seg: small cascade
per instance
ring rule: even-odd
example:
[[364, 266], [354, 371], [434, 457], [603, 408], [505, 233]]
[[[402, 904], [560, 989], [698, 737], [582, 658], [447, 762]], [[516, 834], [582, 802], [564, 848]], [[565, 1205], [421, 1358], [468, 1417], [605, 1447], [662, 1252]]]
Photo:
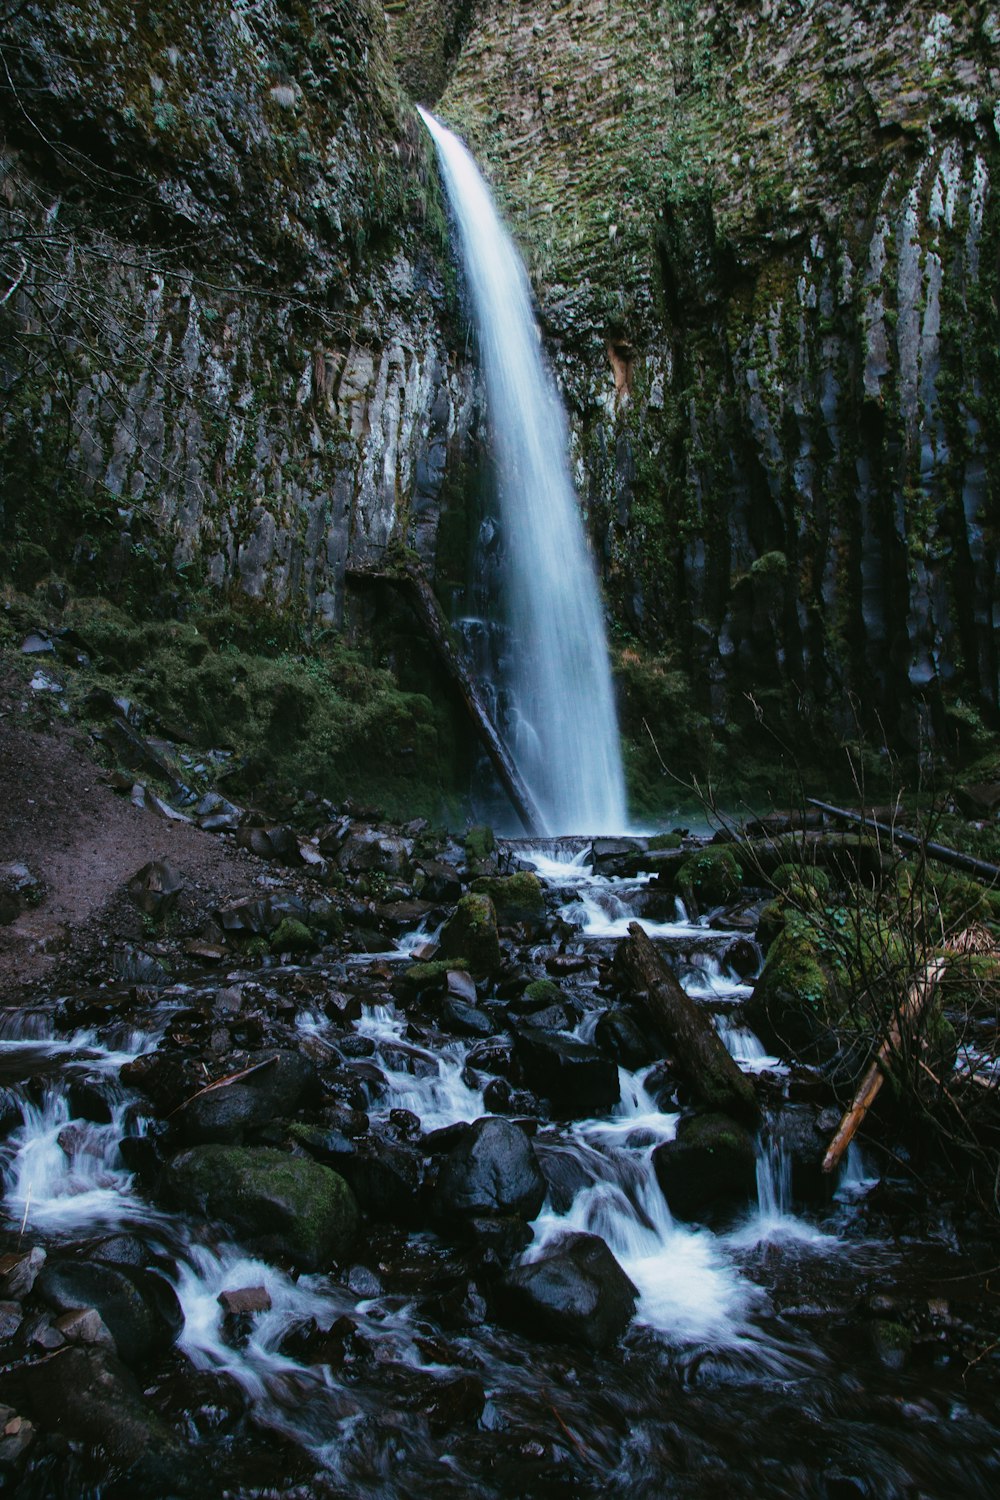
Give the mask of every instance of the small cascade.
[[486, 184], [465, 145], [432, 116], [420, 111], [438, 151], [448, 196], [455, 215], [472, 305], [487, 398], [500, 508], [497, 522], [487, 521], [480, 555], [497, 568], [505, 629], [496, 641], [478, 616], [479, 666], [491, 680], [491, 694], [508, 746], [551, 833], [619, 833], [626, 825], [624, 779], [601, 602], [568, 465], [568, 432], [556, 388], [542, 361], [527, 275], [515, 245], [500, 220]]

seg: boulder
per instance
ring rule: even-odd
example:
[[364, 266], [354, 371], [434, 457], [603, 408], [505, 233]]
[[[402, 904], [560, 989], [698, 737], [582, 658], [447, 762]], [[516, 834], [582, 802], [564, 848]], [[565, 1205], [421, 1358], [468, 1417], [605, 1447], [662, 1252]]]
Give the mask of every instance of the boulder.
[[337, 1169], [350, 1186], [363, 1209], [375, 1219], [410, 1225], [420, 1221], [424, 1180], [424, 1162], [420, 1152], [409, 1145], [377, 1137], [354, 1143], [354, 1150], [342, 1153], [336, 1163]]
[[712, 1218], [752, 1202], [756, 1194], [756, 1156], [753, 1138], [743, 1126], [723, 1114], [706, 1114], [681, 1120], [676, 1140], [659, 1145], [652, 1154], [657, 1180], [672, 1214], [684, 1220]]
[[442, 959], [464, 958], [472, 974], [491, 974], [500, 968], [501, 960], [496, 913], [489, 895], [469, 894], [460, 899], [453, 914], [445, 924], [441, 934], [439, 949]]
[[[361, 825], [354, 825], [348, 833], [337, 853], [337, 863], [341, 871], [351, 875], [378, 872], [401, 877], [407, 873], [414, 848], [414, 840]], [[321, 843], [321, 852], [325, 852]]]
[[358, 1211], [354, 1196], [341, 1176], [319, 1163], [271, 1149], [205, 1145], [181, 1153], [163, 1170], [163, 1192], [179, 1206], [224, 1221], [258, 1253], [285, 1257], [303, 1270], [318, 1270], [346, 1257], [358, 1229]]
[[173, 1289], [163, 1276], [148, 1269], [97, 1262], [53, 1259], [48, 1262], [38, 1278], [36, 1290], [51, 1307], [62, 1313], [81, 1308], [94, 1308], [114, 1339], [118, 1355], [128, 1365], [139, 1363], [165, 1351], [177, 1338], [183, 1325], [183, 1315]]
[[470, 1218], [494, 1214], [503, 1215], [514, 1214], [529, 1220], [538, 1215], [545, 1197], [546, 1184], [530, 1141], [519, 1127], [506, 1119], [488, 1117], [476, 1121], [468, 1135], [446, 1158], [441, 1169], [435, 1194], [435, 1208], [440, 1219], [446, 1222], [453, 1214]]
[[494, 1027], [488, 1015], [482, 1010], [461, 1000], [448, 996], [441, 1005], [440, 1014], [441, 1025], [447, 1030], [461, 1036], [484, 1039], [494, 1033]]
[[317, 1096], [319, 1087], [316, 1068], [308, 1057], [290, 1050], [276, 1050], [259, 1059], [265, 1065], [243, 1079], [195, 1094], [176, 1114], [176, 1125], [183, 1139], [191, 1144], [239, 1142], [247, 1132], [263, 1128], [275, 1118], [292, 1114], [303, 1100]]
[[145, 865], [130, 878], [127, 885], [128, 897], [142, 913], [155, 919], [163, 918], [176, 904], [185, 887], [185, 878], [176, 867], [167, 861], [153, 861]]
[[519, 1029], [516, 1033], [515, 1055], [528, 1086], [536, 1093], [550, 1100], [555, 1111], [564, 1117], [575, 1118], [609, 1113], [620, 1100], [620, 1085], [617, 1065], [595, 1048], [571, 1037]]
[[646, 1066], [656, 1058], [658, 1049], [643, 1032], [629, 1012], [623, 1008], [613, 1007], [602, 1014], [596, 1025], [594, 1039], [599, 1049], [619, 1065], [631, 1070]]
[[138, 1385], [126, 1367], [108, 1350], [72, 1347], [51, 1360], [42, 1360], [25, 1368], [21, 1378], [31, 1409], [47, 1428], [88, 1449], [99, 1446], [114, 1465], [121, 1494], [171, 1495], [204, 1494], [203, 1466], [190, 1463], [185, 1447], [144, 1401]]
[[44, 892], [43, 884], [24, 863], [15, 863], [0, 864], [0, 926], [11, 925], [28, 906], [36, 906], [41, 902]]
[[236, 834], [236, 843], [238, 847], [247, 849], [262, 859], [276, 861], [290, 865], [297, 865], [302, 862], [297, 835], [289, 825], [276, 825], [269, 827], [240, 827]]
[[543, 887], [536, 874], [523, 871], [506, 877], [487, 877], [476, 879], [472, 886], [473, 893], [487, 895], [493, 903], [498, 924], [502, 927], [522, 926], [535, 931], [545, 923], [546, 915]]
[[530, 1335], [564, 1339], [597, 1351], [616, 1341], [629, 1325], [639, 1293], [602, 1239], [593, 1234], [573, 1233], [560, 1237], [533, 1260], [516, 1268], [503, 1279], [499, 1301], [502, 1317]]

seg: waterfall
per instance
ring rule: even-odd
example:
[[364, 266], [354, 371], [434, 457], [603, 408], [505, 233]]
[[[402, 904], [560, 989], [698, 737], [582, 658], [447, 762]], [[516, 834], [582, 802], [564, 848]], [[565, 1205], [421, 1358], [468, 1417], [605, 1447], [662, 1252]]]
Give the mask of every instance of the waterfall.
[[527, 275], [515, 245], [500, 220], [485, 181], [463, 143], [430, 114], [420, 111], [438, 151], [447, 192], [457, 224], [480, 350], [494, 452], [499, 500], [501, 577], [508, 642], [494, 687], [509, 748], [552, 834], [622, 832], [626, 824], [624, 780], [601, 603], [568, 466], [568, 432], [558, 393], [542, 361]]

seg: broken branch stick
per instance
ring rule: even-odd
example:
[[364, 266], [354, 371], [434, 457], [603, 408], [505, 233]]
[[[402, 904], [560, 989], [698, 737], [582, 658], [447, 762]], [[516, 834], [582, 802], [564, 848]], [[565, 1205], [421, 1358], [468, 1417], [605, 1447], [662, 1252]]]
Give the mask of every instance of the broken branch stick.
[[829, 1174], [838, 1166], [884, 1083], [889, 1060], [900, 1044], [903, 1026], [916, 1023], [927, 1007], [947, 963], [947, 959], [937, 958], [927, 962], [923, 973], [911, 984], [905, 1001], [881, 1045], [874, 1061], [863, 1077], [854, 1098], [828, 1148], [821, 1169]]

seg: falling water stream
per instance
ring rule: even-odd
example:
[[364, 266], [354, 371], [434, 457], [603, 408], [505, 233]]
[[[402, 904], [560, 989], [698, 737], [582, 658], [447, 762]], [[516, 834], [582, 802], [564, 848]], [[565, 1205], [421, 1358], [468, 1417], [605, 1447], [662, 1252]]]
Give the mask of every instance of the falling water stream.
[[424, 110], [420, 112], [435, 142], [458, 231], [484, 379], [500, 510], [501, 603], [508, 630], [493, 666], [498, 714], [519, 769], [551, 833], [619, 833], [626, 825], [624, 779], [601, 602], [568, 465], [568, 434], [559, 396], [543, 362], [527, 277], [516, 247], [500, 219], [478, 167], [460, 140]]

